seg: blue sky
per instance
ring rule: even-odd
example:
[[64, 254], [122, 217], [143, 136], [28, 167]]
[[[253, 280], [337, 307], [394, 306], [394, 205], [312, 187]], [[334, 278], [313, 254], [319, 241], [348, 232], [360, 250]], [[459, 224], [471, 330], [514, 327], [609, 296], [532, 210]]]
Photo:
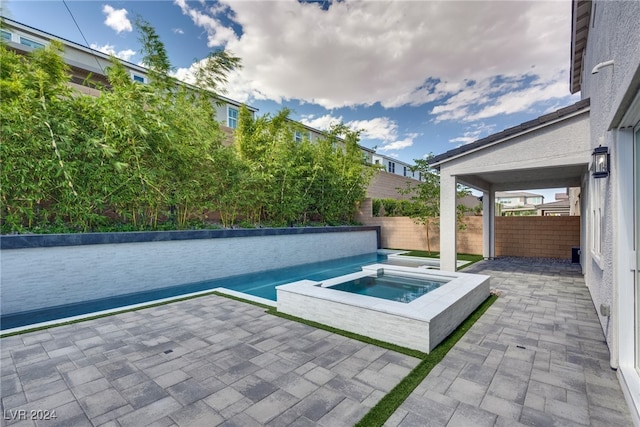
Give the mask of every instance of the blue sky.
[[[90, 46], [138, 64], [141, 59], [134, 23], [138, 15], [153, 25], [167, 48], [176, 76], [189, 81], [191, 67], [210, 52], [223, 46], [242, 58], [243, 68], [231, 76], [226, 95], [259, 108], [259, 114], [275, 112], [285, 106], [293, 110], [292, 118], [321, 129], [338, 120], [363, 131], [361, 144], [408, 163], [431, 153], [438, 154], [578, 101], [579, 97], [569, 93], [569, 68], [571, 3], [567, 1], [342, 1], [338, 2], [260, 1], [66, 1], [5, 0], [2, 4], [2, 15], [55, 35], [85, 45], [80, 29]], [[553, 191], [544, 194], [551, 202]]]

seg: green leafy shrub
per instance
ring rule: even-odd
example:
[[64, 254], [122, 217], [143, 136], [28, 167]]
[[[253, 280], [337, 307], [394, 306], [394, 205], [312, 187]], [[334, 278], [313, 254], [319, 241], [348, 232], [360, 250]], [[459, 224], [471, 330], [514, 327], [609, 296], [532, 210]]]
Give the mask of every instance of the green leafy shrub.
[[154, 29], [139, 19], [137, 25], [143, 47], [144, 62], [149, 66], [149, 84], [134, 83], [123, 65], [115, 57], [107, 71], [107, 83], [98, 97], [80, 96], [69, 87], [70, 71], [62, 57], [62, 45], [55, 41], [43, 49], [37, 49], [28, 55], [17, 55], [0, 42], [0, 155], [2, 171], [0, 175], [0, 226], [2, 233], [39, 232], [69, 232], [111, 230], [153, 230], [209, 227], [207, 213], [218, 212], [222, 226], [266, 224], [285, 226], [310, 224], [335, 225], [353, 222], [357, 202], [362, 201], [373, 170], [364, 166], [363, 155], [358, 145], [359, 135], [342, 124], [332, 127], [319, 141], [295, 141], [294, 134], [298, 125], [288, 119], [288, 110], [254, 119], [246, 107], [241, 109], [233, 147], [222, 146], [224, 135], [216, 121], [212, 98], [225, 82], [227, 73], [240, 65], [239, 59], [223, 51], [211, 53], [198, 74], [196, 87], [179, 84], [167, 74], [171, 69], [167, 54]]

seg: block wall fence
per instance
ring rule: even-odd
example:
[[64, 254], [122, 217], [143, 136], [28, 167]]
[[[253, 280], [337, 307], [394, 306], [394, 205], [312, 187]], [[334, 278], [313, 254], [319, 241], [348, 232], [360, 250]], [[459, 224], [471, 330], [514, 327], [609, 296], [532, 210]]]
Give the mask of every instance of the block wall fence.
[[[580, 216], [527, 216], [523, 217], [495, 217], [496, 256], [536, 257], [570, 259], [573, 247], [580, 246]], [[397, 248], [415, 250], [428, 250], [426, 226], [415, 223], [410, 217], [372, 217], [372, 199], [366, 199], [361, 205], [357, 220], [365, 225], [379, 226], [381, 230], [381, 246], [387, 248]], [[457, 232], [457, 253], [483, 254], [483, 216], [468, 216], [463, 218], [465, 229]], [[439, 251], [439, 227], [437, 222], [429, 227], [429, 243], [432, 251]]]

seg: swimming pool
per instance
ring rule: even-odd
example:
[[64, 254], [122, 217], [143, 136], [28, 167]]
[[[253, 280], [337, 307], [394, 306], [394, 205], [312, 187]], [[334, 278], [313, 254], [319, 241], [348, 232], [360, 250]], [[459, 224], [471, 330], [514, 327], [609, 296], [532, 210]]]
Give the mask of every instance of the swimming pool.
[[221, 287], [274, 301], [276, 300], [276, 292], [275, 287], [282, 284], [304, 279], [322, 281], [333, 277], [356, 272], [361, 270], [361, 266], [386, 260], [387, 256], [383, 254], [371, 253], [368, 254], [265, 271], [228, 277], [207, 281], [179, 285], [148, 291], [118, 295], [106, 298], [98, 299], [28, 311], [18, 312], [0, 316], [0, 329], [4, 330], [81, 315], [179, 296]]
[[437, 280], [432, 277], [429, 279], [421, 279], [398, 275], [386, 274], [380, 275], [371, 275], [350, 280], [328, 287], [331, 289], [363, 295], [405, 303], [408, 303], [438, 288], [450, 280]]

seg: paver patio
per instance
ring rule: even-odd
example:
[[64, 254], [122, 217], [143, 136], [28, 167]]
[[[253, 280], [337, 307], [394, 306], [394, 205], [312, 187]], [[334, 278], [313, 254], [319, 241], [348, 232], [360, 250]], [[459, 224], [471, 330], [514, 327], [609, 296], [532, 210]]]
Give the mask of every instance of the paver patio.
[[[2, 425], [21, 426], [33, 425], [52, 426], [204, 426], [311, 425], [330, 426], [354, 424], [420, 362], [416, 359], [268, 314], [263, 308], [213, 295], [181, 302], [1, 339], [1, 355]], [[55, 412], [57, 419], [33, 421], [31, 411], [40, 416]]]
[[630, 414], [615, 373], [609, 366], [609, 354], [598, 318], [578, 265], [531, 260], [501, 259], [476, 263], [463, 271], [491, 275], [491, 287], [501, 292], [501, 296], [431, 372], [387, 422], [385, 426], [545, 426], [633, 426]]
[[[162, 306], [1, 339], [2, 426], [142, 426], [260, 426], [352, 426], [417, 364], [419, 360], [267, 314], [262, 308], [213, 295]], [[511, 260], [481, 262], [464, 271], [492, 275], [492, 286], [503, 294], [388, 420], [386, 426], [456, 426], [575, 425], [632, 426], [629, 413], [614, 372], [609, 368], [609, 356], [597, 316], [577, 265]], [[31, 411], [56, 411], [56, 420], [30, 421]]]

